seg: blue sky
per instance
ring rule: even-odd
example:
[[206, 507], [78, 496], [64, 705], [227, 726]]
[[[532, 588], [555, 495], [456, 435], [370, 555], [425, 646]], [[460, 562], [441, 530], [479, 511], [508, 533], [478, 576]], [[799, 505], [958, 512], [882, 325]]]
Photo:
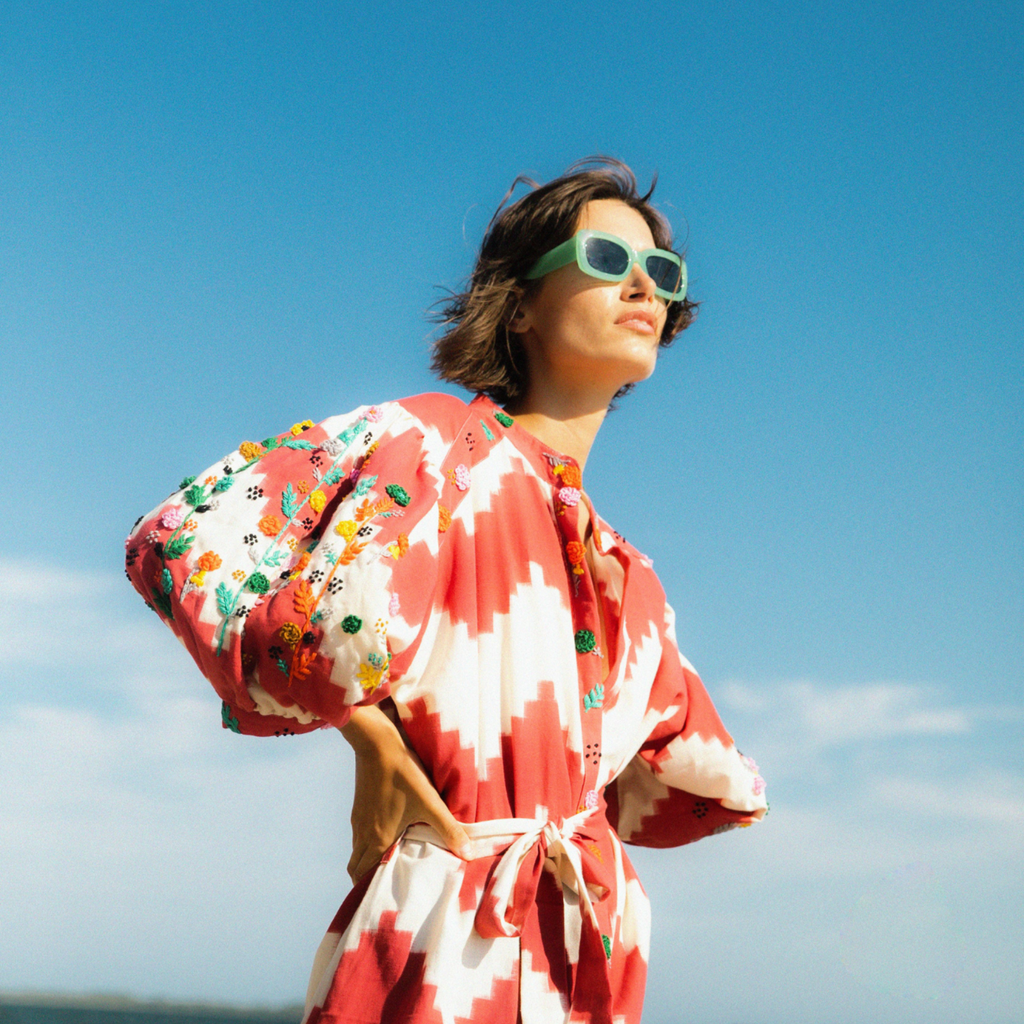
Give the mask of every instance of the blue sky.
[[486, 221], [517, 172], [547, 179], [581, 156], [605, 151], [660, 179], [655, 198], [684, 240], [699, 319], [606, 424], [586, 471], [599, 510], [654, 560], [678, 615], [679, 637], [741, 745], [756, 755], [772, 788], [773, 815], [755, 830], [636, 859], [655, 905], [655, 951], [645, 1020], [707, 1022], [1014, 1021], [1021, 1005], [1024, 661], [1022, 72], [1024, 13], [1016, 3], [619, 5], [565, 4], [171, 4], [8, 4], [0, 38], [0, 332], [7, 486], [0, 496], [0, 677], [11, 712], [0, 728], [0, 868], [22, 882], [0, 904], [0, 934], [16, 940], [0, 959], [0, 988], [55, 987], [283, 1003], [302, 994], [310, 953], [344, 893], [350, 763], [340, 738], [308, 737], [286, 747], [221, 735], [213, 693], [119, 575], [123, 536], [135, 517], [242, 440], [365, 403], [438, 387], [427, 372], [427, 307], [467, 274]]

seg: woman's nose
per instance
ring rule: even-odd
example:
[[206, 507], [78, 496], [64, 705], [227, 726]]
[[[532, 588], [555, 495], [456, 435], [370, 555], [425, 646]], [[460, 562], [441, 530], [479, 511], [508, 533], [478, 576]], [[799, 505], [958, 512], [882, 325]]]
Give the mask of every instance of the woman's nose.
[[635, 262], [624, 282], [629, 298], [646, 300], [655, 294], [656, 285], [653, 279], [646, 272], [639, 262]]

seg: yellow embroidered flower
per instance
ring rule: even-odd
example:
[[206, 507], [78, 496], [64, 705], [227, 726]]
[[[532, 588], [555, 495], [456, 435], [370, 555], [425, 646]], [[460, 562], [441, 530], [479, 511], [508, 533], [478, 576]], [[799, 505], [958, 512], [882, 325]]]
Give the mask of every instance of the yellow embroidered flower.
[[290, 432], [293, 436], [297, 436], [307, 429], [312, 427], [314, 425], [312, 421], [308, 419], [295, 424], [290, 428]]
[[293, 551], [296, 549], [298, 542], [295, 537], [288, 537], [286, 541], [289, 550]]
[[390, 555], [395, 559], [403, 557], [407, 552], [409, 548], [409, 543], [408, 536], [404, 533], [400, 533], [397, 538], [396, 543], [389, 545], [388, 550]]
[[235, 570], [232, 574], [232, 578], [238, 581], [244, 580], [246, 577], [246, 573], [241, 570]]
[[204, 583], [206, 574], [204, 570], [201, 569], [195, 573], [190, 577], [190, 581], [197, 587], [202, 587]]
[[298, 643], [302, 636], [302, 629], [295, 623], [287, 620], [278, 630], [278, 634], [285, 643], [293, 647]]
[[262, 446], [254, 442], [246, 441], [239, 446], [239, 452], [246, 461], [249, 462], [260, 457], [264, 454], [264, 450]]
[[344, 538], [347, 542], [351, 541], [358, 531], [358, 526], [353, 520], [345, 520], [338, 523], [335, 527], [335, 532]]
[[322, 490], [316, 489], [310, 495], [308, 501], [310, 508], [316, 513], [322, 512], [326, 504], [326, 496]]
[[364, 692], [370, 693], [376, 690], [384, 680], [386, 673], [386, 668], [378, 668], [368, 663], [364, 663], [360, 665], [357, 675], [357, 679]]
[[303, 494], [307, 493], [309, 489], [309, 485], [307, 481], [302, 480], [298, 483], [297, 488], [298, 492]]
[[377, 633], [383, 635], [387, 633], [388, 621], [384, 619], [380, 618], [376, 620], [374, 628]]
[[450, 528], [452, 520], [452, 513], [444, 506], [439, 504], [439, 518], [438, 529], [441, 533], [445, 532]]

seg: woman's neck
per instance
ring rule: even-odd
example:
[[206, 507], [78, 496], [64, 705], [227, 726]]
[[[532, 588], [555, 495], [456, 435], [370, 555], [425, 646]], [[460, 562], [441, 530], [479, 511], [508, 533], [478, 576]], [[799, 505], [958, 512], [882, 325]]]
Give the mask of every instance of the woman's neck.
[[515, 416], [517, 424], [550, 447], [575, 459], [582, 471], [607, 411], [607, 403], [560, 394], [544, 393], [543, 389], [533, 389], [519, 401], [509, 404], [508, 411]]

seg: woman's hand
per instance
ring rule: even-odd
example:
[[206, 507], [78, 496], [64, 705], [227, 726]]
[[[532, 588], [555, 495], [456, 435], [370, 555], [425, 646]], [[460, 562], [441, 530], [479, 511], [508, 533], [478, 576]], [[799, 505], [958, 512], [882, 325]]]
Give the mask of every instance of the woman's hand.
[[469, 836], [446, 806], [425, 771], [418, 757], [406, 744], [399, 730], [379, 707], [370, 706], [354, 708], [349, 723], [340, 731], [352, 746], [356, 757], [355, 793], [351, 817], [353, 831], [352, 854], [346, 869], [354, 883], [375, 866], [382, 856], [408, 826], [416, 822], [424, 822], [435, 829], [452, 852], [466, 860], [469, 855]]

